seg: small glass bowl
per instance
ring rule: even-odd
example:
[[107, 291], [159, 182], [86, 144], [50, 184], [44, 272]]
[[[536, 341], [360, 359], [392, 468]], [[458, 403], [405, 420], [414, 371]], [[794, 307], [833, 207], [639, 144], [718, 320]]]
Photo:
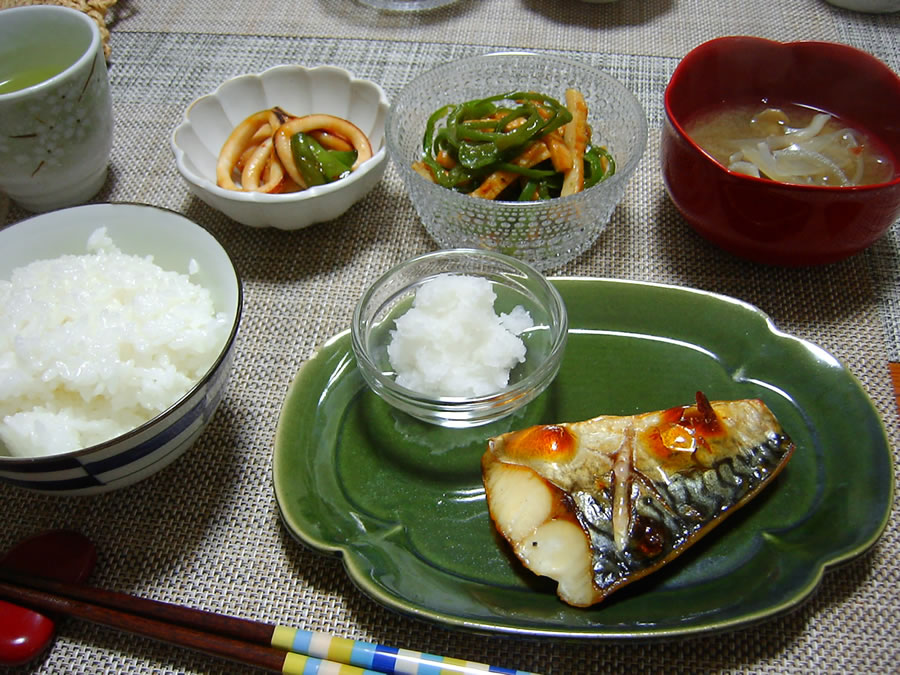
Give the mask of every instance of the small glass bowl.
[[[473, 248], [493, 250], [515, 256], [540, 270], [558, 269], [590, 248], [608, 224], [644, 154], [649, 133], [645, 112], [632, 92], [607, 73], [590, 65], [550, 55], [517, 52], [476, 56], [446, 63], [416, 77], [392, 99], [386, 125], [386, 145], [425, 229], [441, 248]], [[442, 106], [512, 91], [536, 91], [563, 101], [567, 87], [578, 88], [586, 99], [593, 141], [607, 148], [616, 159], [616, 174], [588, 189], [566, 197], [529, 202], [476, 199], [425, 180], [411, 166], [421, 158], [423, 137], [429, 117]]]
[[[558, 372], [566, 344], [568, 323], [565, 305], [557, 290], [533, 267], [519, 260], [497, 252], [471, 249], [449, 249], [418, 256], [398, 265], [379, 278], [362, 296], [355, 310], [351, 327], [352, 347], [362, 376], [375, 393], [392, 406], [420, 420], [443, 427], [465, 428], [483, 425], [508, 416], [531, 401], [547, 388]], [[418, 288], [443, 273], [483, 277], [490, 281], [496, 296], [494, 311], [508, 313], [519, 304], [530, 313], [535, 325], [520, 335], [526, 346], [526, 360], [512, 369], [507, 387], [495, 393], [474, 397], [430, 397], [396, 384], [387, 352], [396, 319], [408, 310]]]

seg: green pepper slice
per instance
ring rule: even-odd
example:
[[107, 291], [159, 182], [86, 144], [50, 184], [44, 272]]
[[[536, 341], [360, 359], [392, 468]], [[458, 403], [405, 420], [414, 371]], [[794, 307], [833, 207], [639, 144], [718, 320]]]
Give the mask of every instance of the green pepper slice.
[[321, 185], [327, 182], [321, 168], [316, 158], [310, 143], [311, 139], [307, 134], [301, 133], [297, 133], [291, 136], [291, 149], [294, 160], [302, 177], [308, 186]]
[[302, 177], [308, 186], [321, 185], [329, 182], [333, 182], [346, 175], [351, 171], [352, 165], [356, 160], [357, 155], [356, 151], [328, 151], [311, 136], [301, 131], [291, 136], [291, 151]]
[[529, 179], [524, 185], [518, 197], [518, 201], [532, 201], [538, 198], [538, 194], [539, 182], [533, 179]]
[[591, 146], [586, 151], [584, 156], [585, 166], [585, 174], [584, 189], [591, 187], [611, 176], [616, 172], [616, 164], [614, 158], [605, 147], [595, 146]]

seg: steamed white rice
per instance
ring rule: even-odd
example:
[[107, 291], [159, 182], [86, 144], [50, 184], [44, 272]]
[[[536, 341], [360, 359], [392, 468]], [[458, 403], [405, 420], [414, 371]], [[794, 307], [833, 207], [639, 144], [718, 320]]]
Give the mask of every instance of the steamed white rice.
[[0, 280], [0, 306], [3, 318], [0, 334], [0, 437], [9, 455], [38, 456], [74, 450], [106, 441], [145, 422], [172, 405], [209, 370], [223, 345], [229, 329], [227, 317], [216, 313], [209, 290], [192, 281], [189, 275], [197, 272], [193, 260], [187, 274], [163, 270], [150, 258], [121, 253], [101, 227], [88, 240], [86, 254], [36, 261], [13, 271], [10, 280]]

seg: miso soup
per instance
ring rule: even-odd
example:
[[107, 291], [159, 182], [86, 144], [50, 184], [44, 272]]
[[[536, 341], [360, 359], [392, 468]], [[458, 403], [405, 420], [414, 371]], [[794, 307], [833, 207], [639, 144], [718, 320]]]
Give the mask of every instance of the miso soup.
[[788, 183], [834, 186], [850, 186], [883, 183], [894, 179], [896, 168], [893, 159], [878, 141], [860, 129], [852, 127], [833, 115], [804, 106], [788, 104], [774, 106], [767, 102], [755, 102], [719, 108], [690, 120], [685, 129], [688, 134], [703, 150], [732, 171]]

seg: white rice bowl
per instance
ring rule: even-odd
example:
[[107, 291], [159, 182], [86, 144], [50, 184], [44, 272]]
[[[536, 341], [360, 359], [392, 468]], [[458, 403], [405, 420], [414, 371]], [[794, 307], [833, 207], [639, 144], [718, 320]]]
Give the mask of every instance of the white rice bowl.
[[210, 368], [228, 336], [229, 322], [224, 313], [215, 311], [209, 290], [192, 281], [188, 273], [197, 269], [195, 260], [184, 273], [160, 268], [151, 257], [122, 253], [102, 226], [87, 239], [84, 254], [37, 260], [13, 271], [11, 278], [0, 280], [0, 307], [5, 320], [0, 327], [0, 438], [11, 456], [34, 456], [72, 451], [107, 441], [140, 425], [170, 407]]
[[[234, 359], [243, 298], [240, 278], [230, 256], [212, 233], [177, 212], [140, 203], [86, 204], [40, 214], [0, 229], [0, 279], [13, 283], [14, 271], [27, 268], [41, 288], [36, 305], [22, 300], [19, 290], [2, 302], [6, 325], [0, 331], [0, 388], [4, 419], [12, 402], [33, 406], [4, 432], [11, 445], [18, 446], [17, 436], [30, 438], [31, 447], [11, 453], [0, 435], [0, 482], [55, 495], [91, 495], [133, 484], [163, 469], [189, 449], [210, 423], [225, 394]], [[87, 255], [101, 256], [103, 265], [90, 264], [91, 271], [74, 283], [78, 258]], [[104, 277], [116, 276], [117, 292], [97, 284]], [[69, 317], [58, 306], [61, 298], [75, 302]], [[40, 260], [55, 262], [48, 268], [28, 266]], [[135, 289], [152, 283], [156, 290], [148, 294]]]

